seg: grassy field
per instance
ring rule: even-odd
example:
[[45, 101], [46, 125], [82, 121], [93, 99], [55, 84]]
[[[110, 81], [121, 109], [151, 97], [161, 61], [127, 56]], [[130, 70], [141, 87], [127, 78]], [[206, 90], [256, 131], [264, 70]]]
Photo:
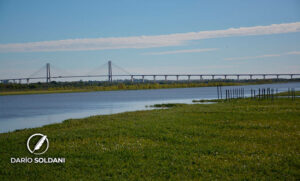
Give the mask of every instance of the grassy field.
[[[276, 94], [279, 96], [292, 96], [292, 93], [284, 92]], [[295, 96], [300, 96], [300, 91], [295, 91]]]
[[[83, 85], [79, 83], [48, 83], [50, 84], [42, 83], [35, 83], [27, 85], [25, 84], [0, 84], [0, 95], [11, 95], [34, 94], [39, 94], [62, 93], [86, 92], [99, 91], [104, 91], [125, 90], [129, 90], [152, 89], [178, 88], [197, 87], [210, 87], [219, 85], [224, 86], [250, 85], [259, 84], [284, 83], [290, 82], [287, 80], [282, 80], [282, 82], [278, 81], [268, 80], [254, 80], [250, 81], [243, 82], [243, 81], [238, 82], [232, 81], [226, 82], [222, 81], [218, 82], [219, 81], [199, 82], [182, 82], [176, 83], [172, 82], [166, 83], [168, 82], [152, 83], [135, 83], [131, 84], [118, 83], [103, 85], [96, 85], [96, 83], [90, 85], [82, 83]], [[295, 82], [298, 80], [294, 80], [291, 82]]]
[[17, 89], [13, 88], [8, 88], [1, 90], [0, 88], [0, 96], [3, 95], [12, 95], [35, 94], [40, 94], [63, 93], [86, 92], [100, 91], [104, 91], [125, 90], [129, 90], [150, 89], [154, 89], [175, 88], [198, 87], [207, 87], [221, 85], [226, 85], [230, 86], [239, 85], [256, 84], [260, 84], [265, 83], [261, 81], [259, 82], [246, 83], [240, 82], [219, 82], [197, 83], [168, 83], [164, 84], [154, 83], [148, 83], [142, 84], [144, 83], [132, 84], [121, 84], [123, 83], [113, 85], [95, 86], [96, 85], [90, 86], [75, 87], [69, 86], [65, 86], [51, 87], [51, 84], [49, 88], [45, 87], [41, 88], [32, 88], [34, 89], [26, 88]]
[[[146, 111], [129, 112], [111, 115], [95, 116], [82, 119], [75, 119], [67, 120], [60, 124], [54, 124], [38, 128], [21, 130], [9, 133], [0, 134], [0, 180], [135, 180], [268, 180], [300, 180], [300, 99], [294, 100], [282, 98], [274, 100], [255, 100], [243, 99], [226, 102], [220, 102], [213, 104], [173, 105], [166, 109], [161, 109]], [[35, 157], [26, 150], [26, 139], [33, 133], [42, 133], [48, 136], [50, 144], [49, 150], [42, 157], [66, 157], [66, 164], [10, 164], [10, 157]]]
[[0, 96], [11, 95], [20, 95], [37, 94], [45, 94], [62, 93], [67, 93], [84, 92], [91, 92], [96, 91], [98, 90], [88, 89], [67, 89], [65, 90], [28, 90], [12, 91], [6, 91], [0, 92]]

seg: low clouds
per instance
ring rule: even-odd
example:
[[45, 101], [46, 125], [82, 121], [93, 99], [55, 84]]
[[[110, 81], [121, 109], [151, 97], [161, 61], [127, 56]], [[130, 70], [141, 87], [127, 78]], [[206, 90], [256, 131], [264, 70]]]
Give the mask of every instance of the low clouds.
[[300, 51], [291, 51], [293, 52], [288, 52], [280, 54], [268, 54], [256, 56], [252, 56], [238, 57], [225, 58], [224, 60], [241, 60], [256, 59], [266, 58], [273, 57], [277, 57], [287, 55], [300, 55]]
[[171, 54], [186, 53], [190, 53], [203, 52], [214, 51], [218, 49], [216, 48], [207, 48], [205, 49], [190, 49], [178, 50], [170, 51], [158, 52], [154, 52], [146, 53], [144, 54], [151, 55], [162, 55]]
[[277, 57], [282, 55], [278, 54], [267, 54], [265, 55], [256, 56], [252, 56], [238, 57], [226, 58], [223, 60], [242, 60], [253, 59], [257, 59], [271, 57]]
[[0, 52], [40, 52], [63, 51], [74, 51], [97, 50], [116, 49], [133, 48], [137, 49], [142, 48], [148, 48], [161, 47], [176, 46], [183, 45], [188, 43], [188, 41], [206, 39], [227, 37], [242, 36], [266, 35], [275, 34], [300, 32], [300, 22], [294, 22], [296, 23], [275, 24], [264, 26], [245, 27], [235, 28], [231, 28], [224, 30], [218, 30], [206, 31], [183, 33], [162, 35], [150, 36], [121, 37], [103, 38], [75, 39], [36, 42], [22, 43], [4, 44], [0, 44]]
[[290, 52], [285, 53], [287, 54], [292, 55], [300, 55], [300, 51], [294, 51]]

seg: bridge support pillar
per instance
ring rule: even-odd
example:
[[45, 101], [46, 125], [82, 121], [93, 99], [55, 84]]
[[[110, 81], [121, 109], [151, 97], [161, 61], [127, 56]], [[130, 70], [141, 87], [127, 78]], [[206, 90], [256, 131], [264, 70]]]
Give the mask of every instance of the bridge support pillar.
[[293, 75], [292, 74], [290, 75], [291, 79], [293, 79]]
[[167, 75], [165, 75], [165, 81], [167, 81]]
[[29, 80], [31, 79], [27, 78], [26, 81], [27, 79], [27, 84], [29, 84]]
[[190, 79], [191, 75], [188, 75], [188, 81], [190, 81]]
[[16, 83], [16, 80], [14, 78], [13, 83]]
[[239, 80], [240, 75], [237, 75], [237, 80]]
[[22, 79], [19, 79], [19, 84], [21, 84]]
[[179, 75], [176, 75], [176, 79], [178, 82], [179, 78]]
[[112, 82], [112, 62], [110, 61], [108, 61], [108, 80], [111, 84]]
[[203, 80], [203, 75], [200, 75], [200, 80]]
[[252, 80], [252, 76], [254, 75], [248, 75], [250, 76], [250, 80]]
[[51, 80], [50, 69], [50, 63], [47, 63], [46, 66], [46, 81], [48, 84]]
[[224, 75], [224, 79], [226, 80], [227, 79], [227, 75]]
[[264, 73], [263, 78], [264, 79], [266, 79], [266, 75]]
[[215, 75], [212, 75], [212, 80], [214, 80]]
[[153, 75], [153, 80], [155, 83], [156, 79], [156, 75]]
[[144, 75], [142, 75], [142, 81], [144, 84]]
[[276, 78], [277, 76], [277, 81], [279, 79], [279, 75], [277, 73]]
[[131, 77], [131, 83], [133, 83], [134, 79], [132, 74]]

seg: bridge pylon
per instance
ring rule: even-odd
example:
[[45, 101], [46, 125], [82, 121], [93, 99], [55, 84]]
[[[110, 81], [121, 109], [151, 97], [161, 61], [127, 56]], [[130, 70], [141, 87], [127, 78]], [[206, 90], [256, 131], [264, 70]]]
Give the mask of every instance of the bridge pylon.
[[110, 61], [108, 61], [108, 80], [111, 84], [112, 82], [112, 62]]
[[50, 67], [50, 63], [47, 63], [46, 66], [46, 81], [48, 84], [51, 80]]

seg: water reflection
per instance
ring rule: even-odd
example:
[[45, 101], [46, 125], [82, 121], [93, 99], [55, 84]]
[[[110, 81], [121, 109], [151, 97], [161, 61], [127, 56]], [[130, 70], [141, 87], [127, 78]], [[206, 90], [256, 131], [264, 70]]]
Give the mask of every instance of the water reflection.
[[[192, 103], [192, 99], [215, 99], [217, 95], [217, 91], [215, 87], [201, 87], [199, 88], [188, 88], [168, 89], [146, 90], [114, 91], [77, 93], [57, 94], [24, 95], [8, 96], [0, 96], [0, 132], [6, 132], [18, 129], [36, 127], [48, 124], [61, 122], [61, 121], [72, 118], [81, 118], [93, 115], [108, 114], [130, 111], [152, 109], [151, 107], [144, 107], [147, 105], [166, 103]], [[285, 83], [283, 84], [268, 84], [258, 85], [236, 86], [234, 87], [239, 88], [243, 87], [245, 90], [245, 95], [249, 97], [251, 88], [278, 88], [279, 92], [285, 91], [289, 88], [295, 88], [296, 90], [300, 90], [300, 83]], [[223, 90], [228, 89], [233, 87], [224, 86]]]

